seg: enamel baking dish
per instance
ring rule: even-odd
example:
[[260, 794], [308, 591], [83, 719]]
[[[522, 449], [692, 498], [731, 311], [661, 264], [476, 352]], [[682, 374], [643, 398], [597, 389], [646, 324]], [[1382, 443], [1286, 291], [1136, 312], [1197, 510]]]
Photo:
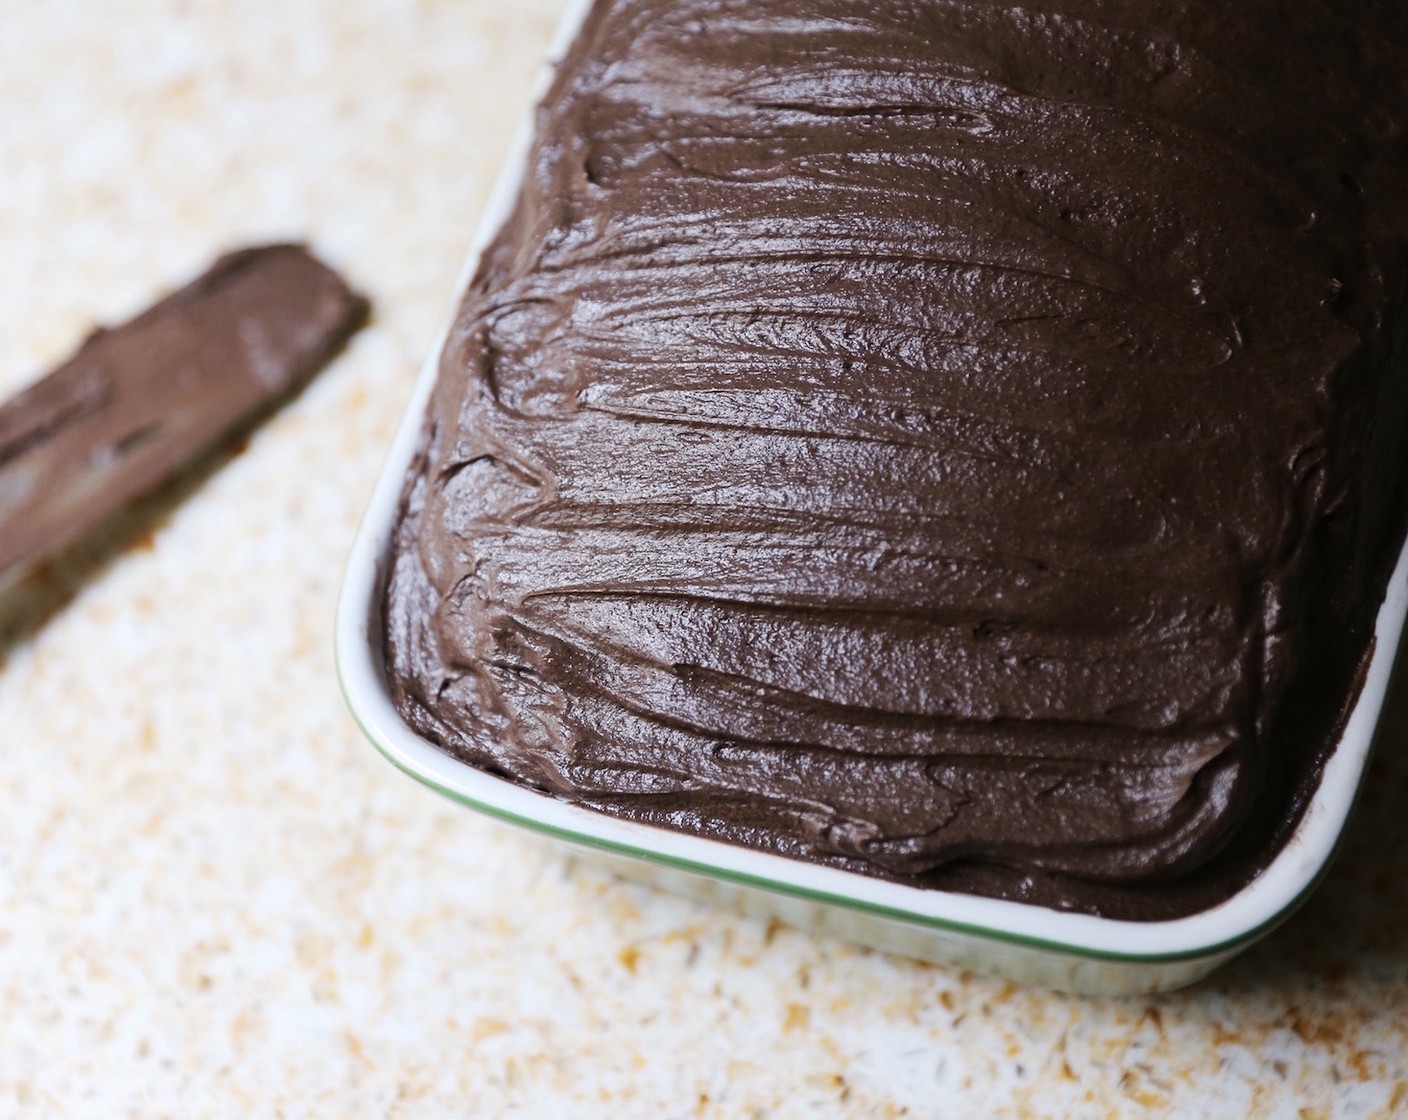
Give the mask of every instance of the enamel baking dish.
[[[916, 888], [608, 816], [558, 800], [477, 769], [444, 753], [404, 724], [391, 701], [383, 666], [380, 603], [387, 555], [404, 479], [417, 447], [424, 410], [435, 380], [448, 323], [422, 370], [353, 547], [337, 617], [337, 665], [347, 703], [366, 736], [392, 764], [449, 798], [493, 817], [558, 839], [632, 875], [672, 889], [892, 952], [1061, 990], [1114, 994], [1148, 993], [1180, 987], [1208, 973], [1283, 922], [1310, 893], [1331, 860], [1362, 779], [1408, 606], [1408, 547], [1399, 560], [1377, 620], [1375, 653], [1340, 743], [1325, 765], [1321, 783], [1289, 842], [1257, 878], [1222, 904], [1193, 916], [1157, 922], [1120, 921], [1000, 900]], [[531, 142], [531, 119], [521, 124], [480, 225], [458, 286], [461, 293], [471, 279], [480, 253], [510, 212]], [[564, 52], [589, 6], [578, 1], [560, 26], [552, 58]], [[545, 92], [550, 73], [543, 74], [534, 100]]]

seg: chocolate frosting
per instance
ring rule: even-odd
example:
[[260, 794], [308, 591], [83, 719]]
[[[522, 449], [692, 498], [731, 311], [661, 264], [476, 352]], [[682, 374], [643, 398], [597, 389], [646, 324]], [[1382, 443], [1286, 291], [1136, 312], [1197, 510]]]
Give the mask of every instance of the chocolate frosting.
[[0, 584], [17, 578], [38, 561], [174, 473], [232, 429], [251, 421], [301, 387], [366, 320], [368, 303], [300, 245], [270, 245], [241, 250], [221, 257], [200, 277], [121, 326], [95, 331], [70, 360], [0, 407]]
[[1286, 837], [1352, 702], [1403, 525], [1408, 247], [1408, 21], [1400, 4], [1329, 0], [1050, 0], [1044, 5], [616, 0], [593, 9], [546, 97], [517, 207], [482, 259], [447, 344], [394, 544], [385, 604], [388, 675], [403, 718], [457, 757], [608, 813], [909, 882], [1125, 917], [1162, 919], [1212, 905], [1247, 881]]

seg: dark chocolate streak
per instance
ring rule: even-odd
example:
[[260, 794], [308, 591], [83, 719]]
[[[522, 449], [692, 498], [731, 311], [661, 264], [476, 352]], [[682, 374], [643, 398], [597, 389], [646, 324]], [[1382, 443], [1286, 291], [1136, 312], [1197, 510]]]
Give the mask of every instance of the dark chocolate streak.
[[121, 326], [95, 331], [71, 359], [0, 407], [0, 585], [19, 576], [44, 557], [178, 471], [225, 434], [253, 420], [303, 386], [365, 321], [369, 305], [300, 245], [270, 245], [241, 250], [221, 257], [200, 277]]
[[542, 106], [527, 178], [512, 217], [485, 255], [450, 336], [396, 538], [386, 606], [388, 664], [396, 702], [409, 723], [459, 757], [605, 812], [901, 880], [1134, 918], [1169, 917], [1215, 904], [1264, 865], [1303, 806], [1354, 692], [1402, 528], [1405, 428], [1404, 305], [1408, 22], [1397, 4], [1209, 0], [1009, 3], [598, 2]]

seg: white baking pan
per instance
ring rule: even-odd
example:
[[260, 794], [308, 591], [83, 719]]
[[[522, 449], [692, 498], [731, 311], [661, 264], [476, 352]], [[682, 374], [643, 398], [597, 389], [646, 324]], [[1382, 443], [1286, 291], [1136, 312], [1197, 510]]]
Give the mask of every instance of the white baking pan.
[[[1408, 606], [1408, 547], [1399, 561], [1378, 618], [1376, 651], [1341, 742], [1326, 764], [1320, 785], [1290, 840], [1265, 870], [1237, 894], [1212, 909], [1184, 918], [1154, 922], [1119, 921], [1007, 901], [915, 888], [612, 817], [554, 799], [456, 760], [419, 736], [402, 721], [390, 700], [382, 656], [383, 629], [379, 614], [385, 562], [406, 474], [418, 444], [424, 410], [435, 380], [448, 322], [420, 375], [350, 556], [337, 619], [337, 664], [348, 706], [370, 741], [397, 767], [454, 800], [499, 819], [551, 836], [662, 885], [898, 953], [1059, 989], [1095, 993], [1148, 993], [1189, 984], [1258, 940], [1291, 914], [1307, 896], [1329, 864], [1361, 782]], [[471, 247], [458, 287], [462, 293], [474, 273], [480, 253], [507, 217], [521, 180], [531, 140], [531, 116], [521, 124]], [[590, 4], [578, 1], [567, 14], [555, 40], [553, 59], [565, 51]], [[550, 70], [541, 77], [535, 100], [546, 91]]]

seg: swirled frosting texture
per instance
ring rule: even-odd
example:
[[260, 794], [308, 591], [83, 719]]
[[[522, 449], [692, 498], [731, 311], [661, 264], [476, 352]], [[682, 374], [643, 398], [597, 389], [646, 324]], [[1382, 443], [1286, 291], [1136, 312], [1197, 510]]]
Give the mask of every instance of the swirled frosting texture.
[[394, 547], [386, 604], [388, 673], [408, 722], [459, 757], [602, 811], [888, 877], [1124, 916], [1160, 918], [1210, 905], [1244, 882], [1285, 836], [1351, 701], [1403, 523], [1406, 32], [1399, 8], [1365, 2], [1050, 0], [1046, 3], [620, 0], [595, 6], [541, 108], [529, 167], [513, 215], [486, 253], [449, 338]]

